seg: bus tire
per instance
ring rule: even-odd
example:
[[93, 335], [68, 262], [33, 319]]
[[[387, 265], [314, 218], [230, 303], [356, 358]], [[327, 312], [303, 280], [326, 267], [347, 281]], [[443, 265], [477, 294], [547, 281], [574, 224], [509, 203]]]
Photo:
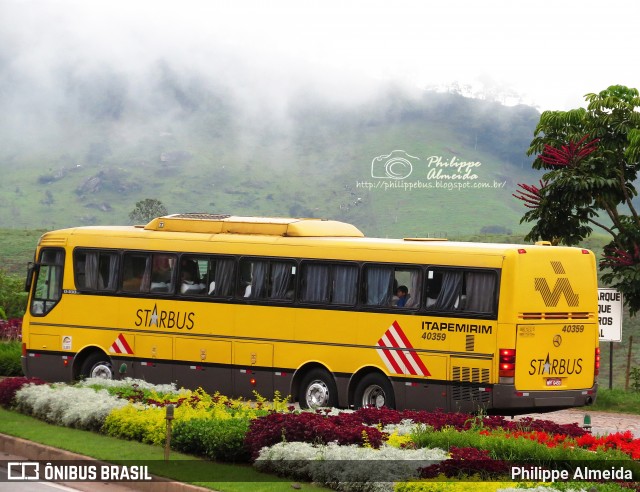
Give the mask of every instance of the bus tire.
[[337, 397], [337, 387], [332, 377], [326, 370], [320, 369], [313, 369], [304, 376], [301, 382], [298, 399], [300, 407], [304, 409], [310, 408], [329, 407], [336, 407], [338, 402]]
[[97, 352], [90, 355], [84, 362], [81, 367], [80, 376], [84, 378], [93, 378], [114, 379], [114, 375], [112, 363], [110, 357], [102, 353]]
[[375, 373], [371, 373], [362, 378], [355, 388], [354, 397], [354, 404], [355, 408], [368, 407], [380, 408], [384, 406], [390, 409], [395, 409], [395, 398], [392, 386], [388, 378], [381, 374]]

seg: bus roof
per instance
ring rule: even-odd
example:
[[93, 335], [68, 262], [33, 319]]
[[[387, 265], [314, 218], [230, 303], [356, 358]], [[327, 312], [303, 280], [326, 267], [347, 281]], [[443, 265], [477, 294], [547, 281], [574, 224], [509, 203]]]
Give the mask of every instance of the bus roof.
[[390, 239], [365, 237], [363, 233], [351, 224], [332, 220], [314, 219], [254, 217], [202, 214], [182, 214], [160, 217], [152, 220], [144, 226], [89, 226], [67, 229], [45, 233], [41, 239], [41, 245], [59, 244], [70, 236], [81, 237], [101, 236], [105, 239], [105, 234], [114, 237], [134, 239], [138, 238], [160, 240], [165, 239], [231, 243], [235, 244], [246, 243], [261, 245], [339, 247], [378, 250], [395, 250], [442, 253], [500, 255], [522, 253], [529, 249], [550, 248], [548, 243], [542, 245], [529, 245], [501, 243], [484, 243], [444, 241], [440, 238], [416, 238]]
[[337, 221], [322, 219], [280, 218], [260, 217], [246, 217], [226, 215], [202, 214], [175, 214], [154, 219], [144, 226], [145, 230], [180, 232], [197, 232], [213, 234], [273, 235], [291, 237], [364, 237], [363, 233], [353, 225]]

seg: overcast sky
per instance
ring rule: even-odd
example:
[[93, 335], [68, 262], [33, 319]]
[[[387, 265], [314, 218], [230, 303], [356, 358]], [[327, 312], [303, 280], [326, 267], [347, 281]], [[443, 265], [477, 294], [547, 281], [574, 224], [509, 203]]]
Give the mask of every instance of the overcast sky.
[[309, 1], [127, 0], [0, 0], [0, 60], [9, 73], [22, 73], [46, 88], [51, 67], [59, 63], [77, 65], [80, 71], [107, 65], [131, 75], [160, 59], [169, 60], [181, 69], [203, 71], [224, 83], [231, 83], [247, 97], [267, 96], [274, 101], [284, 101], [302, 84], [311, 85], [324, 95], [341, 102], [356, 101], [375, 92], [387, 80], [418, 89], [454, 83], [472, 86], [473, 90], [497, 88], [519, 94], [524, 102], [546, 109], [570, 109], [584, 104], [583, 94], [597, 92], [615, 83], [640, 88], [640, 3], [632, 0], [539, 0], [535, 2], [513, 0]]

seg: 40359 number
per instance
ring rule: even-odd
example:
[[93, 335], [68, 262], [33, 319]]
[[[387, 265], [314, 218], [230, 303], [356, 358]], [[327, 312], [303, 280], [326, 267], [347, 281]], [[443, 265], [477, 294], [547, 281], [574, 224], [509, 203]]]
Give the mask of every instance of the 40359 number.
[[580, 333], [584, 331], [584, 325], [566, 325], [562, 328], [562, 332], [571, 333]]
[[446, 340], [446, 333], [432, 332], [425, 332], [422, 334], [422, 338], [426, 340], [442, 341]]

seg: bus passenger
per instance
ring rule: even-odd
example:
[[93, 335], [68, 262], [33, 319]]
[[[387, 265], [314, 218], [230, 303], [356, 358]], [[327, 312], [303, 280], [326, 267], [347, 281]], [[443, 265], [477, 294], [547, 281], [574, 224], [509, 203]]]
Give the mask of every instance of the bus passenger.
[[198, 272], [197, 264], [191, 260], [183, 260], [181, 267], [181, 293], [199, 294], [205, 291], [206, 285], [200, 282]]
[[396, 293], [397, 299], [395, 306], [398, 307], [405, 307], [406, 304], [410, 297], [407, 286], [403, 285], [400, 285], [397, 289]]

